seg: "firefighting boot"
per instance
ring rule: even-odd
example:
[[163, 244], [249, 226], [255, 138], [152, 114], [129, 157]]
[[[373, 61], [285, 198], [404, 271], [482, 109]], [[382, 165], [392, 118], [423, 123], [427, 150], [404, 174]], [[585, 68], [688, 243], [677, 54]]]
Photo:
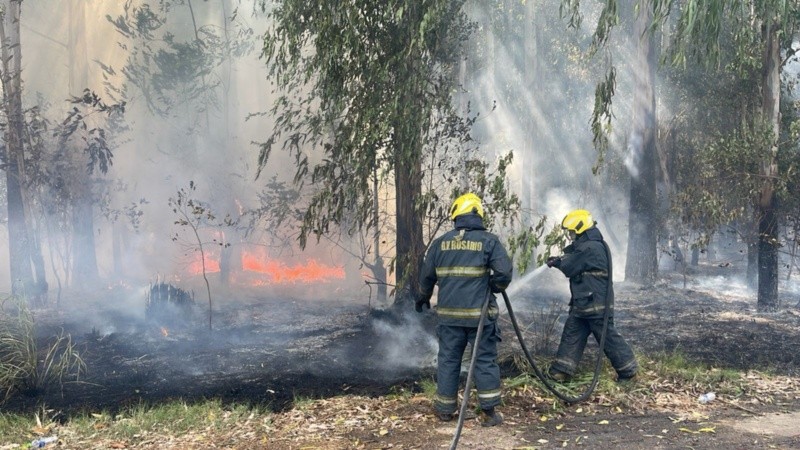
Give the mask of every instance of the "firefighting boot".
[[502, 415], [498, 411], [497, 413], [493, 407], [489, 409], [483, 409], [482, 412], [481, 426], [486, 427], [491, 427], [499, 425], [503, 423]]
[[550, 368], [547, 373], [547, 377], [551, 380], [561, 383], [565, 382], [569, 379], [569, 375], [563, 372]]
[[436, 416], [440, 421], [447, 422], [452, 421], [455, 415], [452, 413], [447, 413], [436, 411]]
[[625, 386], [626, 385], [634, 384], [636, 380], [637, 374], [633, 373], [631, 374], [618, 375], [616, 382], [621, 385]]

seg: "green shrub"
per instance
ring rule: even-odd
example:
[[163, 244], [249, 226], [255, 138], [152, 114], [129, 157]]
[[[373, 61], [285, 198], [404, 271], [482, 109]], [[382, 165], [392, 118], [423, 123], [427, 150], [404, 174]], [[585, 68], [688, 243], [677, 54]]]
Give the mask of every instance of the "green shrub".
[[62, 388], [64, 380], [72, 376], [78, 378], [87, 368], [70, 336], [62, 331], [40, 347], [36, 337], [36, 330], [34, 317], [25, 300], [17, 297], [3, 300], [0, 310], [0, 401], [5, 401], [15, 392], [34, 394], [45, 390], [55, 384]]

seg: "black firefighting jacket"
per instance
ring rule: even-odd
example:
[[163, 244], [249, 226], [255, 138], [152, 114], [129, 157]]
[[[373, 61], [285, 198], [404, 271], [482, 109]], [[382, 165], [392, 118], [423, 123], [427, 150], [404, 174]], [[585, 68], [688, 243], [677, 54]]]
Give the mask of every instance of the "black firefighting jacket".
[[457, 216], [455, 220], [455, 229], [434, 240], [429, 249], [424, 262], [420, 278], [420, 294], [429, 299], [432, 294], [435, 284], [439, 284], [437, 311], [440, 324], [445, 325], [474, 327], [478, 325], [482, 306], [488, 295], [490, 299], [488, 319], [495, 320], [498, 314], [497, 302], [490, 290], [496, 292], [506, 289], [512, 278], [512, 263], [505, 249], [497, 236], [487, 231], [479, 215], [473, 213]]
[[609, 313], [613, 315], [613, 286], [610, 286], [608, 270], [610, 263], [609, 258], [601, 232], [597, 228], [593, 227], [579, 235], [573, 243], [565, 248], [559, 268], [570, 280], [571, 304], [570, 313], [583, 318], [603, 318], [606, 298], [609, 294]]

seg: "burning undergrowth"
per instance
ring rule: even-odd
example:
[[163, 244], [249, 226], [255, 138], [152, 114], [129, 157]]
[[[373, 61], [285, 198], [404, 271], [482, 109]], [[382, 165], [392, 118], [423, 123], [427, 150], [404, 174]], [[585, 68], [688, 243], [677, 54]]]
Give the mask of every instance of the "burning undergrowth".
[[[400, 387], [417, 390], [420, 379], [432, 379], [435, 368], [435, 315], [425, 312], [369, 309], [368, 298], [302, 299], [254, 288], [231, 291], [216, 290], [212, 330], [208, 329], [206, 303], [185, 300], [172, 312], [186, 318], [186, 326], [171, 326], [169, 321], [152, 321], [147, 311], [147, 295], [154, 302], [153, 286], [140, 289], [117, 290], [89, 300], [85, 297], [65, 298], [61, 306], [34, 310], [40, 339], [45, 340], [63, 330], [71, 335], [87, 367], [79, 383], [65, 383], [62, 391], [33, 396], [15, 395], [3, 405], [5, 410], [30, 412], [42, 407], [65, 413], [76, 411], [118, 410], [126, 406], [180, 398], [188, 401], [215, 398], [225, 402], [252, 403], [283, 411], [298, 398], [317, 398], [348, 394], [374, 396], [394, 392]], [[774, 314], [756, 314], [753, 298], [718, 295], [663, 284], [649, 288], [618, 283], [616, 293], [616, 326], [638, 353], [679, 352], [691, 359], [721, 368], [767, 369], [786, 374], [796, 374], [796, 355], [800, 354], [800, 317], [793, 308]], [[529, 292], [525, 289], [514, 294], [512, 303], [529, 347], [539, 356], [551, 356], [558, 337], [567, 299], [561, 292], [549, 292], [536, 286]], [[503, 337], [500, 353], [519, 354], [514, 334], [505, 314], [501, 318]], [[192, 292], [184, 283], [174, 283], [167, 298]], [[597, 346], [590, 340], [584, 363], [591, 364]]]
[[86, 372], [79, 382], [66, 382], [61, 391], [37, 396], [15, 395], [4, 404], [4, 409], [12, 411], [30, 411], [43, 406], [63, 413], [104, 410], [115, 411], [127, 406], [179, 398], [189, 401], [210, 398], [261, 405], [277, 410], [289, 407], [296, 397], [314, 398], [347, 393], [382, 395], [399, 385], [412, 384], [430, 367], [431, 337], [409, 318], [391, 322], [359, 301], [304, 300], [274, 297], [254, 290], [237, 294], [226, 292], [217, 294], [212, 330], [204, 320], [205, 304], [194, 302], [190, 291], [169, 283], [158, 283], [138, 292], [128, 291], [124, 297], [99, 298], [87, 305], [86, 297], [65, 300], [59, 310], [49, 309], [36, 310], [40, 339], [46, 339], [55, 328], [63, 329], [72, 336], [86, 365]]

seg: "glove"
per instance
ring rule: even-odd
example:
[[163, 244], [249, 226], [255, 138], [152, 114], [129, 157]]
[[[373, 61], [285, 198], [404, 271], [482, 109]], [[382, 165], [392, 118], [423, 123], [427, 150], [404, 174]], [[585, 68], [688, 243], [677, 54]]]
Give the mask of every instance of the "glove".
[[546, 265], [551, 268], [554, 267], [558, 268], [561, 264], [561, 257], [549, 257], [546, 261]]
[[423, 312], [423, 305], [430, 309], [431, 305], [430, 304], [430, 296], [423, 296], [416, 300], [415, 305], [415, 311], [419, 313]]
[[490, 291], [495, 294], [503, 292], [504, 289], [501, 288], [497, 286], [493, 283], [490, 283]]

